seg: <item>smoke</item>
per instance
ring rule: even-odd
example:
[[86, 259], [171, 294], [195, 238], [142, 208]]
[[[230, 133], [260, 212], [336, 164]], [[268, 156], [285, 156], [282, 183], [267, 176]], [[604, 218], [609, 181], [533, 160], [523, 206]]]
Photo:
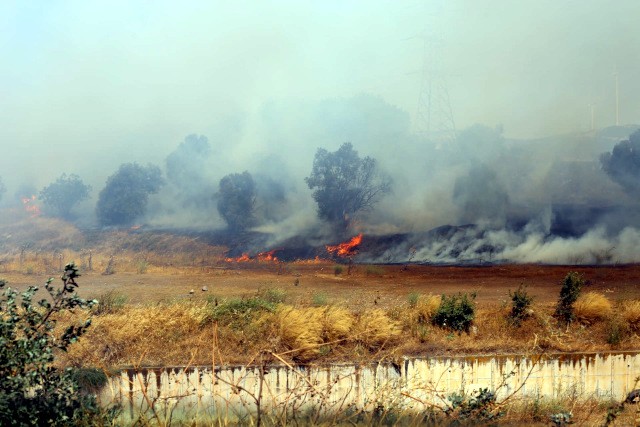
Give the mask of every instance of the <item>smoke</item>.
[[[297, 236], [312, 245], [336, 240], [330, 226], [318, 219], [317, 208], [303, 179], [309, 175], [317, 148], [333, 151], [348, 141], [361, 156], [372, 156], [394, 187], [374, 208], [355, 217], [350, 231], [368, 236], [413, 235], [370, 259], [401, 261], [415, 248], [416, 258], [426, 262], [497, 260], [524, 262], [598, 261], [610, 253], [612, 263], [633, 259], [634, 231], [640, 229], [640, 208], [629, 190], [638, 174], [635, 165], [627, 171], [599, 160], [636, 128], [609, 124], [638, 122], [640, 84], [636, 76], [640, 63], [635, 0], [619, 1], [614, 8], [603, 0], [564, 5], [550, 0], [513, 3], [455, 0], [420, 3], [386, 2], [335, 2], [311, 4], [288, 1], [262, 5], [244, 3], [183, 5], [161, 1], [148, 5], [116, 2], [107, 9], [94, 4], [53, 3], [36, 7], [22, 3], [2, 3], [0, 13], [6, 25], [0, 39], [0, 48], [9, 66], [0, 70], [4, 96], [0, 97], [0, 176], [7, 188], [1, 206], [17, 205], [15, 194], [34, 195], [63, 173], [79, 175], [93, 190], [92, 197], [75, 209], [80, 226], [96, 227], [95, 205], [101, 188], [122, 163], [157, 164], [169, 184], [149, 198], [148, 210], [140, 222], [156, 228], [222, 230], [227, 226], [216, 208], [221, 178], [248, 170], [256, 184], [255, 227], [248, 232], [268, 234], [266, 245], [277, 245]], [[446, 103], [454, 115], [447, 126], [431, 120]], [[455, 124], [456, 140], [439, 140], [433, 136], [450, 132]], [[620, 88], [616, 119], [615, 77]], [[431, 93], [435, 81], [447, 83]]]

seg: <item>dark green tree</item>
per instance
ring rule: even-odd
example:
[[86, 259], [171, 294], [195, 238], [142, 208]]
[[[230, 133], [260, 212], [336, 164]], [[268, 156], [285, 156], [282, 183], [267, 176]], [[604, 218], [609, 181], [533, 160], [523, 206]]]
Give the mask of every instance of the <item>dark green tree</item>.
[[584, 279], [578, 272], [569, 272], [563, 280], [558, 301], [554, 315], [561, 321], [568, 324], [575, 319], [574, 304], [577, 300], [581, 292], [581, 290], [584, 284]]
[[391, 187], [389, 179], [379, 173], [375, 159], [368, 157], [360, 158], [351, 143], [344, 143], [336, 152], [330, 152], [320, 147], [315, 154], [311, 175], [305, 179], [308, 186], [313, 192], [313, 197], [317, 204], [319, 217], [343, 229], [348, 226], [352, 217], [359, 212], [371, 209]]
[[76, 294], [78, 270], [72, 263], [65, 267], [61, 288], [54, 287], [50, 278], [44, 285], [49, 297], [34, 301], [39, 288], [33, 285], [19, 295], [16, 290], [7, 287], [5, 281], [0, 280], [0, 373], [0, 426], [45, 425], [103, 425], [108, 417], [99, 406], [95, 396], [81, 391], [74, 370], [54, 368], [53, 363], [57, 352], [64, 351], [82, 335], [90, 325], [90, 319], [78, 325], [72, 325], [57, 334], [56, 329], [57, 317], [62, 311], [87, 309], [98, 302], [81, 299]]
[[149, 195], [157, 193], [164, 184], [160, 167], [150, 164], [145, 167], [135, 163], [127, 163], [120, 166], [117, 172], [109, 177], [104, 188], [100, 192], [96, 208], [97, 217], [101, 224], [107, 226], [129, 225], [146, 213]]
[[40, 192], [40, 199], [44, 204], [54, 215], [69, 219], [71, 215], [71, 210], [75, 205], [89, 197], [91, 187], [83, 182], [78, 175], [73, 174], [69, 175], [63, 173], [56, 181], [43, 188]]
[[219, 185], [218, 203], [217, 206], [219, 212], [228, 225], [229, 229], [236, 231], [242, 231], [256, 224], [254, 212], [256, 195], [256, 185], [250, 173], [246, 171], [241, 174], [230, 174], [222, 178]]
[[624, 140], [615, 145], [611, 153], [607, 152], [600, 155], [600, 161], [603, 169], [609, 176], [612, 180], [620, 185], [628, 192], [636, 195], [640, 193], [640, 129], [631, 134], [628, 140]]

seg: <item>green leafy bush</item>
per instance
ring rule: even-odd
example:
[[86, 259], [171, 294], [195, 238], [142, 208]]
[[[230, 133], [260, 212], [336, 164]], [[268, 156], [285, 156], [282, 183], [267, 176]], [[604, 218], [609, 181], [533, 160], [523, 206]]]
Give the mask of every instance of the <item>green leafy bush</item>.
[[574, 310], [574, 305], [580, 294], [582, 287], [584, 284], [584, 280], [580, 274], [576, 272], [569, 272], [563, 280], [558, 302], [555, 311], [555, 317], [568, 324], [573, 321], [575, 317]]
[[519, 327], [523, 321], [529, 317], [529, 309], [533, 301], [533, 297], [528, 294], [526, 290], [526, 286], [521, 284], [517, 290], [513, 294], [510, 290], [509, 294], [512, 301], [512, 305], [510, 314], [510, 318], [514, 325]]
[[433, 324], [443, 328], [449, 329], [460, 332], [462, 331], [469, 332], [470, 327], [475, 317], [475, 302], [476, 294], [458, 293], [460, 294], [448, 296], [443, 295], [438, 309], [432, 319]]
[[65, 268], [62, 288], [55, 288], [52, 284], [53, 279], [49, 279], [44, 286], [50, 297], [34, 302], [39, 287], [31, 286], [21, 294], [6, 285], [5, 281], [0, 280], [0, 368], [0, 425], [102, 425], [116, 414], [100, 409], [95, 395], [81, 392], [76, 373], [70, 368], [62, 370], [53, 367], [56, 351], [64, 351], [82, 335], [91, 324], [89, 319], [79, 325], [71, 325], [59, 334], [55, 333], [58, 313], [67, 310], [91, 308], [97, 301], [89, 301], [79, 298], [76, 293], [78, 272], [74, 264], [68, 264]]

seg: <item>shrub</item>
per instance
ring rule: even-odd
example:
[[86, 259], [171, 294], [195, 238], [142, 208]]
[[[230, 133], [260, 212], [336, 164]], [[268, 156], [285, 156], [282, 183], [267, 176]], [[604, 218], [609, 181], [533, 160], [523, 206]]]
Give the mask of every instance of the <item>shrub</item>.
[[575, 319], [574, 308], [574, 304], [580, 295], [581, 289], [584, 283], [584, 280], [580, 274], [576, 272], [569, 272], [563, 280], [559, 297], [554, 316], [568, 324]]
[[218, 322], [231, 328], [240, 330], [245, 326], [255, 319], [257, 315], [267, 312], [275, 312], [276, 305], [259, 297], [253, 297], [244, 299], [232, 299], [224, 301], [218, 305], [214, 305], [204, 317], [202, 321], [203, 324], [214, 322]]
[[595, 292], [589, 292], [579, 296], [574, 305], [574, 315], [577, 320], [583, 323], [588, 324], [610, 317], [614, 311], [609, 300], [602, 294]]
[[335, 265], [334, 268], [334, 275], [341, 275], [343, 273], [344, 269], [345, 268], [341, 265]]
[[440, 327], [460, 332], [464, 331], [468, 333], [471, 325], [475, 317], [475, 302], [476, 294], [459, 293], [458, 295], [453, 295], [449, 296], [443, 295], [438, 309], [432, 319], [432, 323]]
[[79, 298], [76, 293], [77, 284], [75, 280], [79, 275], [74, 264], [67, 264], [62, 277], [63, 287], [56, 289], [52, 284], [53, 279], [49, 279], [44, 286], [51, 300], [45, 298], [33, 303], [39, 288], [33, 285], [18, 296], [17, 291], [6, 287], [6, 282], [0, 280], [0, 288], [3, 292], [0, 298], [0, 380], [0, 425], [101, 425], [107, 423], [111, 413], [105, 413], [99, 406], [95, 395], [80, 392], [79, 377], [71, 368], [63, 370], [53, 367], [56, 350], [66, 351], [72, 343], [84, 334], [92, 321], [87, 320], [81, 324], [68, 326], [59, 336], [55, 333], [58, 314], [66, 310], [91, 308], [97, 301], [89, 301]]
[[521, 284], [518, 289], [514, 292], [509, 291], [509, 294], [512, 301], [512, 305], [509, 317], [513, 323], [515, 325], [519, 327], [523, 321], [529, 317], [529, 310], [534, 298], [528, 294], [525, 286]]
[[630, 328], [628, 324], [622, 319], [618, 317], [614, 317], [609, 323], [606, 330], [607, 336], [607, 343], [613, 346], [619, 345], [623, 340], [629, 336], [630, 332]]

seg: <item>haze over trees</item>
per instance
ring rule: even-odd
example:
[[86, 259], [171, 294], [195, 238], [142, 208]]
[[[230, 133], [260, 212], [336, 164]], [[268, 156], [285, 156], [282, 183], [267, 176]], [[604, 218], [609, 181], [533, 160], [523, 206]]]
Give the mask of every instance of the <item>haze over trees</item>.
[[256, 185], [250, 173], [246, 171], [240, 174], [236, 173], [227, 175], [220, 180], [217, 208], [220, 214], [226, 222], [230, 230], [237, 231], [242, 231], [255, 225], [256, 221], [254, 210], [256, 199]]
[[198, 197], [201, 190], [208, 185], [205, 175], [206, 163], [211, 154], [211, 147], [206, 136], [201, 135], [191, 134], [186, 137], [182, 143], [172, 152], [167, 157], [165, 161], [166, 165], [166, 173], [168, 181], [179, 189], [182, 195], [189, 201]]
[[101, 225], [106, 226], [130, 225], [146, 213], [149, 195], [157, 193], [164, 184], [160, 167], [150, 164], [144, 166], [134, 163], [127, 163], [121, 165], [116, 173], [108, 178], [105, 186], [100, 192], [96, 208], [96, 214]]
[[454, 185], [453, 194], [453, 201], [460, 209], [462, 223], [468, 223], [480, 220], [497, 225], [502, 225], [506, 217], [506, 213], [509, 203], [509, 197], [506, 188], [498, 178], [496, 172], [484, 165], [474, 165], [467, 174], [457, 178]]
[[351, 143], [344, 143], [336, 152], [330, 152], [322, 148], [318, 149], [314, 158], [311, 174], [304, 180], [313, 192], [313, 197], [318, 206], [318, 214], [320, 218], [329, 222], [340, 229], [346, 229], [355, 214], [371, 209], [391, 187], [390, 180], [379, 173], [375, 159], [368, 157], [360, 158]]
[[3, 182], [1, 176], [0, 179], [0, 200], [1, 200], [3, 196], [6, 192], [7, 191], [6, 187]]
[[600, 155], [600, 161], [604, 171], [607, 173], [612, 180], [622, 186], [627, 192], [635, 194], [640, 193], [640, 129], [630, 135], [628, 140], [624, 140], [615, 145], [611, 153], [607, 152]]
[[71, 219], [71, 211], [75, 205], [88, 198], [91, 190], [91, 186], [85, 184], [78, 175], [73, 174], [68, 175], [64, 172], [56, 181], [43, 188], [40, 192], [39, 196], [50, 214], [66, 219]]

